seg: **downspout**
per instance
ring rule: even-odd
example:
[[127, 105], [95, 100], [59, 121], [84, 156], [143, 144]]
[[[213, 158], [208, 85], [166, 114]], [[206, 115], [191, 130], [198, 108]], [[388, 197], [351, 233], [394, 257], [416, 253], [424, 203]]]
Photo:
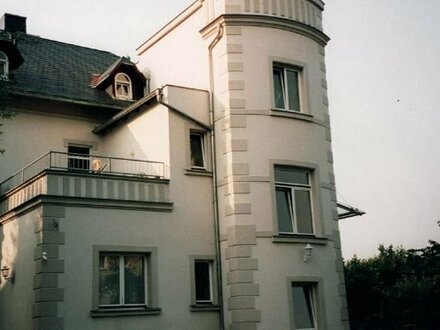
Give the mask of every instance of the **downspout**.
[[223, 36], [224, 29], [223, 24], [217, 24], [217, 32], [215, 37], [208, 47], [209, 65], [209, 104], [210, 124], [211, 128], [210, 135], [211, 148], [212, 170], [213, 174], [212, 178], [213, 182], [213, 204], [214, 222], [215, 238], [216, 242], [215, 246], [216, 250], [216, 263], [218, 290], [218, 297], [220, 312], [219, 322], [220, 324], [220, 330], [225, 330], [223, 295], [222, 264], [220, 237], [219, 212], [218, 199], [217, 172], [215, 133], [214, 104], [214, 100], [213, 96], [214, 90], [214, 77], [213, 66], [212, 51]]

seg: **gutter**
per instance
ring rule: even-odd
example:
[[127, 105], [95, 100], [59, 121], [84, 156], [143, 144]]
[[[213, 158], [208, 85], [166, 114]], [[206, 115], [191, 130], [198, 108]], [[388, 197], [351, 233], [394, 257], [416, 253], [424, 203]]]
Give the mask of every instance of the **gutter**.
[[211, 128], [210, 135], [211, 149], [212, 167], [213, 177], [212, 175], [213, 185], [213, 200], [214, 222], [215, 238], [216, 242], [215, 246], [216, 250], [216, 265], [218, 289], [218, 296], [220, 311], [219, 326], [220, 330], [225, 329], [225, 321], [224, 312], [223, 295], [222, 262], [220, 236], [219, 214], [218, 195], [216, 150], [215, 131], [214, 108], [214, 99], [213, 95], [214, 91], [214, 75], [212, 53], [213, 48], [216, 46], [223, 36], [224, 28], [223, 24], [219, 23], [217, 26], [217, 32], [215, 37], [208, 47], [209, 73], [209, 104], [210, 124]]

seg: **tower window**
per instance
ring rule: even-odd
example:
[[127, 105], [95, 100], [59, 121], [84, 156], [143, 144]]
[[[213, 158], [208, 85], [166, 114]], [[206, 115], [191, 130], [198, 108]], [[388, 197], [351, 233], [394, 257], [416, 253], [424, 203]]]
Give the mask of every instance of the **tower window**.
[[297, 68], [288, 66], [278, 65], [273, 65], [273, 76], [274, 98], [274, 102], [275, 108], [282, 110], [291, 111], [300, 111], [300, 78], [301, 71]]
[[276, 206], [278, 222], [278, 229], [279, 233], [288, 234], [313, 234], [312, 207], [311, 193], [312, 189], [310, 179], [311, 174], [309, 170], [295, 167], [281, 166], [275, 166], [275, 180]]
[[132, 84], [130, 79], [127, 74], [122, 73], [118, 73], [115, 77], [115, 97], [116, 99], [125, 100], [131, 100], [133, 99], [132, 90]]
[[0, 79], [6, 79], [8, 78], [9, 70], [9, 65], [8, 58], [5, 53], [4, 53], [0, 51]]

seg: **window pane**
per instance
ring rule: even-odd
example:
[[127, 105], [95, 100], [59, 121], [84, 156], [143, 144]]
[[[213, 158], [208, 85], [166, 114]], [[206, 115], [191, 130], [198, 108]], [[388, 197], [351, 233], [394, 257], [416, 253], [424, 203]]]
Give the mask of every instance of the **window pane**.
[[280, 182], [302, 184], [308, 185], [309, 183], [309, 171], [303, 169], [291, 167], [281, 167], [279, 166], [275, 168], [275, 182]]
[[312, 294], [312, 287], [309, 285], [292, 285], [292, 293], [294, 313], [295, 329], [308, 329], [315, 328], [314, 311], [314, 304]]
[[289, 107], [287, 107], [291, 110], [298, 111], [300, 110], [299, 103], [299, 95], [298, 76], [298, 72], [296, 71], [287, 70], [287, 79], [288, 93]]
[[0, 77], [5, 76], [6, 74], [6, 65], [5, 63], [1, 63], [0, 61]]
[[142, 256], [124, 256], [124, 274], [125, 304], [141, 304], [145, 303], [145, 298], [144, 261], [143, 263], [144, 257]]
[[[90, 161], [89, 157], [90, 153], [90, 148], [88, 147], [74, 146], [68, 146], [68, 168], [73, 169], [78, 169], [89, 170], [90, 168]], [[70, 155], [70, 154], [74, 154], [75, 155]]]
[[196, 298], [196, 302], [211, 302], [211, 290], [210, 267], [210, 262], [206, 261], [195, 261], [195, 276]]
[[289, 233], [293, 232], [291, 205], [291, 196], [290, 189], [285, 189], [277, 187], [276, 190], [277, 214], [279, 231], [282, 232], [289, 232]]
[[119, 256], [104, 255], [100, 255], [99, 264], [99, 304], [102, 305], [120, 304], [120, 285], [119, 281], [120, 277], [119, 270]]
[[285, 107], [285, 97], [284, 84], [284, 80], [283, 69], [279, 68], [273, 68], [273, 77], [274, 87], [275, 107], [277, 108], [284, 109]]
[[297, 229], [299, 233], [313, 233], [312, 219], [311, 210], [310, 193], [309, 191], [299, 190], [295, 190], [295, 202], [297, 221]]
[[191, 166], [194, 167], [204, 167], [204, 163], [203, 144], [203, 140], [202, 135], [198, 134], [190, 134], [190, 138], [191, 158]]

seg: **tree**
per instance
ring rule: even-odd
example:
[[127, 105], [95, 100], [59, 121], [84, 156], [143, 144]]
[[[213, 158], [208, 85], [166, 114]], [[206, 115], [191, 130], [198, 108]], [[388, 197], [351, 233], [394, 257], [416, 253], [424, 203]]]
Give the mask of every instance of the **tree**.
[[368, 259], [360, 259], [355, 257], [345, 263], [345, 268], [348, 306], [352, 330], [375, 329], [397, 329], [436, 329], [440, 323], [440, 244], [431, 240], [428, 247], [421, 249], [408, 249], [379, 246], [379, 255]]

